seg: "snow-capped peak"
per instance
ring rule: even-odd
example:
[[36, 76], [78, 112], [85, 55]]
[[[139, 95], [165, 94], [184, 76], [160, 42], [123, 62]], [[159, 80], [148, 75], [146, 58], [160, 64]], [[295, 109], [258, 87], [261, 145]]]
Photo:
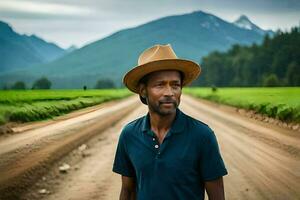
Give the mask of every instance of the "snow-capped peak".
[[272, 35], [274, 34], [273, 31], [269, 30], [266, 31], [262, 29], [250, 21], [248, 17], [244, 15], [242, 15], [234, 22], [233, 23], [233, 24], [240, 28], [254, 31], [261, 35], [263, 35], [267, 34]]
[[233, 23], [236, 25], [241, 28], [248, 29], [248, 30], [252, 30], [254, 28], [254, 24], [250, 21], [248, 17], [244, 15], [242, 15]]

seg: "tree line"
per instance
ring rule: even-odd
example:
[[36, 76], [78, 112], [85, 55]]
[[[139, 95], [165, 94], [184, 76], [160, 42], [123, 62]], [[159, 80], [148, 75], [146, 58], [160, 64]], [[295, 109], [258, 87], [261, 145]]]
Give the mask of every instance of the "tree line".
[[[52, 84], [50, 80], [49, 81], [46, 77], [42, 77], [38, 79], [32, 84], [31, 90], [32, 89], [50, 89]], [[2, 89], [5, 90], [10, 90], [8, 89], [17, 90], [23, 90], [27, 89], [26, 83], [22, 81], [17, 81], [11, 85], [5, 84]]]
[[227, 52], [222, 52], [216, 51], [211, 53], [207, 56], [202, 58], [201, 64], [203, 73], [194, 84], [197, 86], [212, 86], [212, 85], [220, 87], [229, 86], [300, 86], [300, 27], [294, 27], [288, 32], [277, 31], [273, 38], [266, 35], [261, 45], [254, 44], [250, 46], [233, 45]]
[[[47, 77], [42, 77], [38, 79], [32, 84], [31, 90], [32, 89], [51, 89], [52, 83]], [[99, 79], [96, 83], [94, 87], [94, 89], [103, 89], [116, 88], [116, 87], [113, 81], [109, 79]], [[4, 85], [2, 89], [5, 90], [23, 90], [28, 89], [25, 82], [21, 81], [17, 81], [10, 86], [6, 84]], [[88, 88], [85, 84], [83, 87], [83, 90], [87, 90]]]

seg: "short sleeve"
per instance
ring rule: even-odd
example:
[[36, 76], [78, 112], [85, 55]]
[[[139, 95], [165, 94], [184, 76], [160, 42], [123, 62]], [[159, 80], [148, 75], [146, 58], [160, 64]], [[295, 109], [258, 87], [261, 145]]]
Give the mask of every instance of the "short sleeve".
[[126, 147], [125, 135], [125, 131], [123, 130], [119, 138], [113, 166], [113, 172], [120, 174], [124, 176], [130, 177], [134, 177], [135, 175], [134, 167], [133, 166], [129, 158], [128, 153]]
[[202, 153], [200, 163], [200, 172], [202, 177], [204, 181], [209, 181], [217, 179], [229, 173], [226, 171], [225, 165], [221, 156], [219, 149], [217, 140], [215, 135], [213, 131], [211, 130], [206, 138], [202, 147]]

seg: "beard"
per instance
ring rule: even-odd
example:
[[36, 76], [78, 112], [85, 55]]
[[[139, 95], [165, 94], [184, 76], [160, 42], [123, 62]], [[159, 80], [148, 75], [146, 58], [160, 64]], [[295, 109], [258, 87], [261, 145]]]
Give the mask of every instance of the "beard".
[[[156, 102], [151, 101], [147, 96], [146, 100], [147, 99], [148, 106], [150, 110], [161, 116], [166, 116], [170, 115], [174, 113], [176, 113], [176, 109], [178, 108], [180, 101], [179, 99], [177, 103], [177, 101], [171, 98], [165, 98]], [[168, 104], [167, 105], [167, 106], [164, 105]]]

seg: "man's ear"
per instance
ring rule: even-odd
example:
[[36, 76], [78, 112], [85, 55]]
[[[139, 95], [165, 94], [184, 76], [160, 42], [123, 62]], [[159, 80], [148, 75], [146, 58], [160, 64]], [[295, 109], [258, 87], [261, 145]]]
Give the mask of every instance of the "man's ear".
[[140, 84], [139, 89], [139, 93], [141, 97], [146, 98], [146, 85], [144, 84]]

